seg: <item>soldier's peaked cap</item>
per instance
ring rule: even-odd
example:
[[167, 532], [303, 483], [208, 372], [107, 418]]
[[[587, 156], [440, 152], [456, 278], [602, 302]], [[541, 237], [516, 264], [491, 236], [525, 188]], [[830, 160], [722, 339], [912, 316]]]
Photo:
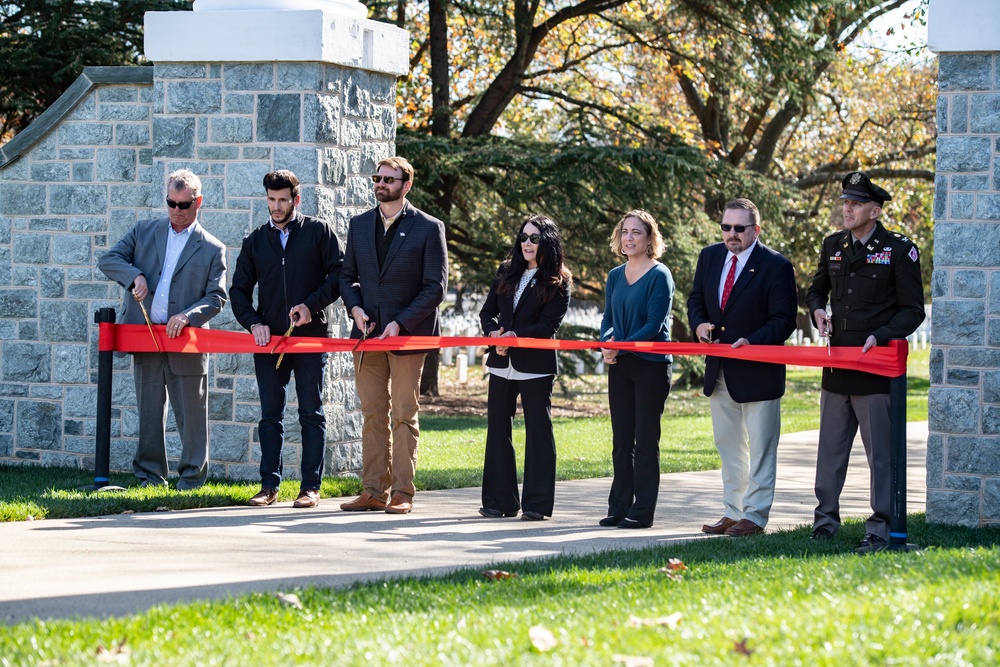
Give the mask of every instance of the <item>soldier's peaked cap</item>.
[[871, 201], [877, 203], [881, 206], [885, 201], [891, 200], [891, 195], [884, 189], [872, 183], [868, 175], [860, 170], [847, 174], [842, 181], [843, 193], [839, 198], [863, 203]]

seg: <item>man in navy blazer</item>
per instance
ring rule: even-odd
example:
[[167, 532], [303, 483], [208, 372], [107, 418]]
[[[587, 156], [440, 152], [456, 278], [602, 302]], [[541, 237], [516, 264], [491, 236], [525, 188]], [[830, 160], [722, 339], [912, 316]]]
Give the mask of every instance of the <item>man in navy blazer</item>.
[[[378, 206], [351, 219], [339, 287], [345, 307], [353, 320], [352, 337], [373, 336], [380, 338], [405, 335], [427, 336], [440, 334], [438, 308], [446, 292], [448, 267], [444, 223], [412, 206], [405, 198], [413, 183], [413, 168], [405, 158], [394, 157], [381, 160], [372, 178]], [[354, 352], [355, 378], [363, 416], [362, 443], [363, 462], [362, 472], [363, 492], [357, 499], [340, 505], [346, 511], [382, 510], [388, 513], [403, 514], [411, 512], [419, 435], [418, 412], [419, 383], [425, 352], [368, 352]]]
[[[220, 312], [227, 299], [225, 245], [204, 229], [196, 219], [202, 200], [200, 179], [188, 169], [170, 173], [166, 202], [169, 208], [168, 218], [140, 221], [98, 261], [99, 270], [126, 289], [118, 322], [124, 324], [142, 324], [146, 322], [139, 302], [143, 303], [153, 324], [165, 324], [167, 337], [176, 338], [186, 326], [207, 328], [209, 320]], [[168, 467], [164, 437], [164, 414], [168, 394], [181, 442], [177, 490], [190, 490], [203, 486], [208, 472], [207, 383], [208, 355], [196, 353], [150, 353], [134, 353], [134, 369], [139, 418], [138, 444], [133, 463], [134, 472], [143, 486], [167, 486]]]
[[[797, 296], [793, 267], [785, 257], [759, 242], [760, 216], [755, 204], [745, 198], [725, 203], [722, 221], [723, 242], [703, 248], [698, 260], [692, 292], [687, 302], [690, 328], [701, 342], [731, 345], [734, 349], [747, 345], [782, 345], [795, 328]], [[785, 388], [785, 365], [707, 356], [704, 391], [709, 396], [715, 442], [722, 461], [724, 516], [716, 523], [703, 525], [702, 532], [740, 537], [763, 532], [773, 500], [776, 474], [776, 452], [780, 431], [780, 400]]]

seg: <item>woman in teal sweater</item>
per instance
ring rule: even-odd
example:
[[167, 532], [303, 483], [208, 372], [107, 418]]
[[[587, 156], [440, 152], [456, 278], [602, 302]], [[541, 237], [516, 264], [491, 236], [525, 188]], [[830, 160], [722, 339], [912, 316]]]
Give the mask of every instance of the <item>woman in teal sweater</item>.
[[[660, 421], [671, 383], [672, 356], [606, 349], [603, 353], [605, 364], [609, 366], [608, 392], [613, 434], [613, 464], [614, 472], [607, 517], [599, 521], [600, 525], [624, 528], [648, 528], [652, 524], [659, 488], [659, 453]], [[656, 221], [644, 210], [629, 211], [618, 223], [611, 236], [611, 248], [615, 254], [626, 258], [625, 264], [612, 269], [608, 276], [606, 288], [606, 303], [601, 329], [601, 341], [669, 341], [670, 322], [674, 285], [670, 270], [657, 260], [665, 248]]]

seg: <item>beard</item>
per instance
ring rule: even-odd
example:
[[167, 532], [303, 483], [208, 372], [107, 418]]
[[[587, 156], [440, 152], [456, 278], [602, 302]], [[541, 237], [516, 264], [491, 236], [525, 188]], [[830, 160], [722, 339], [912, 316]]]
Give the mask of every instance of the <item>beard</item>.
[[274, 223], [279, 226], [286, 224], [294, 216], [295, 208], [291, 207], [284, 216], [279, 218], [280, 217], [274, 213], [276, 212], [271, 212], [271, 218]]
[[394, 192], [392, 188], [375, 189], [375, 197], [377, 201], [384, 203], [394, 202], [399, 201], [402, 197], [402, 188], [395, 192]]

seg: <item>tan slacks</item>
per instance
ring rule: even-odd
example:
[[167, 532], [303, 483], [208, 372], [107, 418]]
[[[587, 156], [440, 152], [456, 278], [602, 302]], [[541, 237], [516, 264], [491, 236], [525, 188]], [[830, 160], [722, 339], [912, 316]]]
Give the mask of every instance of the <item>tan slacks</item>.
[[362, 480], [365, 490], [377, 499], [388, 501], [391, 492], [400, 492], [412, 498], [415, 492], [413, 481], [416, 467], [419, 436], [418, 405], [419, 387], [425, 354], [396, 355], [388, 352], [369, 352], [363, 353], [363, 364], [361, 353], [353, 353], [357, 389], [363, 417], [362, 440], [363, 459]]

